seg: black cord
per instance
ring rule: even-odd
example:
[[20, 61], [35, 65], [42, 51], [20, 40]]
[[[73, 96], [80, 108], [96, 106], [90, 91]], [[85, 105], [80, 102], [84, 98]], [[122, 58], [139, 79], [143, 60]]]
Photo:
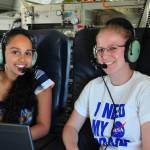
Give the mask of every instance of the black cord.
[[[115, 103], [111, 93], [105, 80], [103, 75], [101, 76], [107, 90], [112, 101], [113, 105], [115, 106]], [[114, 129], [116, 117], [114, 117], [113, 120], [113, 125], [111, 130], [111, 134], [109, 138], [108, 137], [108, 142], [106, 143], [106, 147], [103, 149], [106, 150], [109, 145], [109, 141]], [[116, 110], [115, 111], [116, 113]], [[114, 107], [114, 108], [115, 108], [115, 107]]]
[[[92, 64], [96, 70], [99, 70], [99, 75], [101, 76], [105, 86], [111, 99], [114, 106], [115, 106], [115, 103], [111, 93], [105, 80], [104, 77], [102, 65], [97, 63], [96, 61], [97, 60], [92, 58], [91, 61]], [[103, 149], [106, 150], [109, 145], [109, 141], [114, 129], [115, 125], [116, 116], [115, 118], [114, 116], [113, 121], [113, 125], [111, 130], [111, 134], [109, 138], [108, 137], [108, 142], [106, 143], [106, 147]], [[116, 112], [116, 108], [114, 107], [115, 108], [115, 112]]]

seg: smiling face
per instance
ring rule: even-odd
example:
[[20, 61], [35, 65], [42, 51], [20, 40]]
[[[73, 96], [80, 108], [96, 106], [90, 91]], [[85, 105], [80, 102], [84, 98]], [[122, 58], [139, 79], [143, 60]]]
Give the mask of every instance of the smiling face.
[[22, 72], [23, 68], [27, 68], [31, 67], [32, 61], [32, 44], [30, 40], [25, 36], [21, 34], [14, 35], [16, 36], [11, 37], [6, 46], [5, 51], [5, 71], [13, 78], [15, 78], [20, 75], [24, 75], [23, 74]]
[[115, 30], [110, 28], [105, 28], [107, 29], [103, 29], [97, 36], [96, 41], [97, 44], [96, 45], [97, 49], [103, 49], [97, 53], [97, 58], [99, 63], [102, 64], [107, 64], [107, 68], [103, 70], [109, 75], [112, 76], [114, 76], [112, 75], [120, 72], [126, 68], [129, 68], [129, 64], [125, 61], [124, 55], [125, 51], [125, 44], [127, 40], [124, 35], [120, 33]]

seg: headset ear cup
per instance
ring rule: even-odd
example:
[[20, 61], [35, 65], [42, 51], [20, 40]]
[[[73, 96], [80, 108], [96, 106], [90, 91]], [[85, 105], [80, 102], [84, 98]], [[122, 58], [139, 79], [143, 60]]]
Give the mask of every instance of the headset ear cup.
[[36, 51], [33, 53], [32, 62], [32, 68], [34, 66], [37, 60], [38, 55]]
[[4, 64], [3, 63], [3, 55], [2, 48], [2, 44], [0, 42], [0, 65]]
[[96, 66], [98, 65], [96, 53], [96, 46], [94, 46], [93, 49], [93, 54], [92, 54], [90, 59], [92, 66], [95, 66], [93, 67], [97, 70], [98, 67]]
[[134, 63], [138, 60], [140, 53], [140, 45], [139, 41], [135, 40], [130, 43], [128, 48], [129, 48], [127, 55], [128, 60], [130, 63]]
[[94, 46], [93, 49], [93, 55], [95, 59], [96, 57], [96, 46]]

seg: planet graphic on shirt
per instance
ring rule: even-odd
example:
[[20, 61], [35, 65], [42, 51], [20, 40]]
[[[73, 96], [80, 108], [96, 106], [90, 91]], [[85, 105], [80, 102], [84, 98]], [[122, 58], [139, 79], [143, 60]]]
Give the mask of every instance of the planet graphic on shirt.
[[125, 133], [125, 129], [124, 128], [125, 123], [122, 123], [118, 121], [116, 123], [115, 121], [114, 127], [112, 132], [112, 136], [121, 138], [122, 137], [123, 137]]

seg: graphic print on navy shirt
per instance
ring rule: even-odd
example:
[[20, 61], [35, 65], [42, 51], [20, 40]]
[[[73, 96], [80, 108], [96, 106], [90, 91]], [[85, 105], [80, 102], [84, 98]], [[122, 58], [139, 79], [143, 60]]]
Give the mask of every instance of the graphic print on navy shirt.
[[[121, 118], [125, 117], [125, 104], [117, 104], [105, 103], [103, 108], [102, 106], [101, 108], [101, 102], [98, 102], [96, 107], [95, 110], [94, 117], [92, 121], [92, 131], [94, 136], [100, 145], [107, 145], [111, 146], [116, 147], [120, 146], [127, 147], [129, 142], [131, 141], [124, 139], [125, 130], [124, 126], [125, 127], [126, 122], [124, 122], [116, 121], [117, 118]], [[111, 124], [114, 119], [115, 118], [114, 128], [113, 129], [111, 135], [111, 137], [106, 137], [104, 136], [104, 132], [106, 132], [106, 130], [109, 126], [110, 121], [111, 119]], [[102, 118], [101, 120], [98, 120], [99, 117]], [[103, 120], [102, 119], [105, 118], [105, 121]], [[101, 116], [98, 115], [102, 114], [101, 115]], [[100, 113], [101, 112], [103, 113]]]
[[30, 110], [26, 108], [25, 108], [21, 110], [21, 112], [19, 120], [20, 124], [22, 124], [31, 125], [33, 117], [33, 110], [34, 109]]

